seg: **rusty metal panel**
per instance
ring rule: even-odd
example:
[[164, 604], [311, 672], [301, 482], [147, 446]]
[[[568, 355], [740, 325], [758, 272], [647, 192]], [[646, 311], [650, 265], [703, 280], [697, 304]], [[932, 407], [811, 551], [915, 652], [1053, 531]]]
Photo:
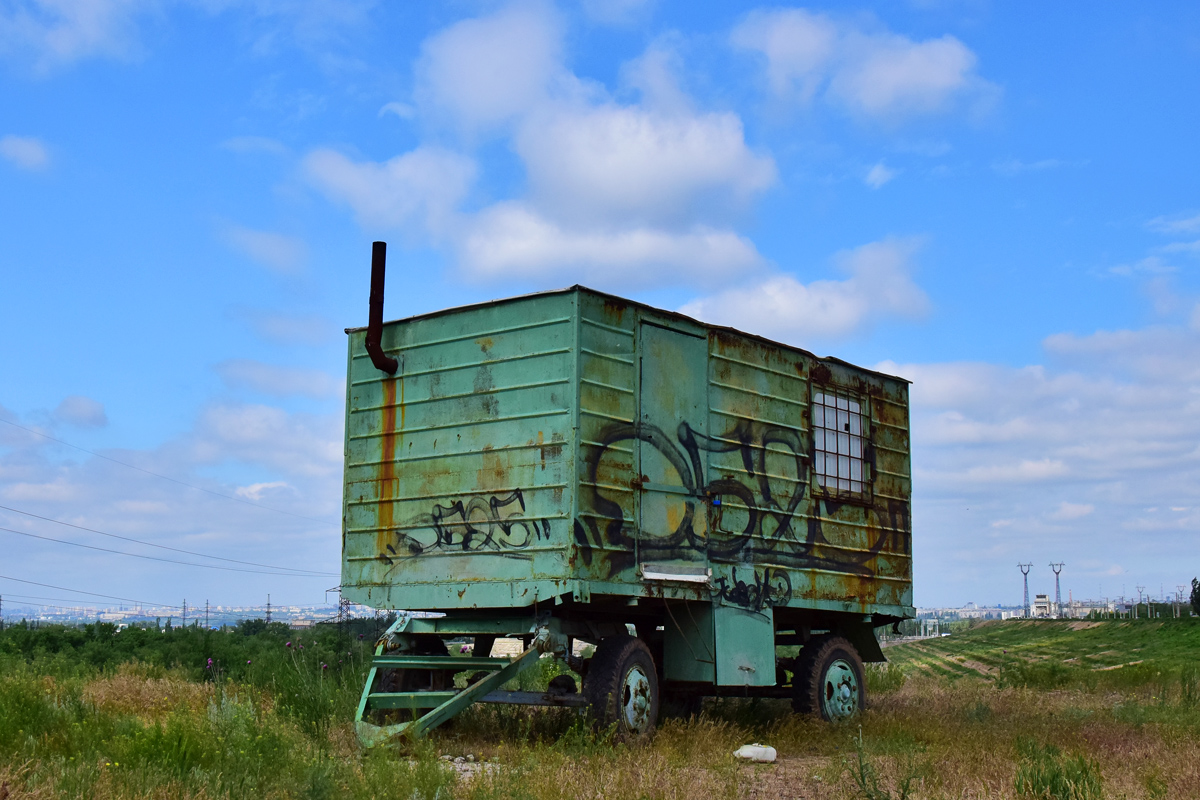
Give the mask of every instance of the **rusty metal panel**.
[[[787, 611], [800, 609], [900, 616], [912, 614], [908, 383], [831, 359], [577, 287], [570, 290], [509, 300], [388, 324], [382, 347], [401, 364], [393, 379], [375, 369], [363, 350], [361, 330], [350, 333], [343, 586], [349, 598], [381, 607], [436, 608], [521, 606], [552, 595], [571, 594], [582, 603], [597, 594], [699, 599], [762, 614], [773, 608], [776, 624], [788, 624]], [[711, 581], [647, 580], [647, 572], [691, 563], [712, 568]], [[814, 401], [837, 412], [814, 423]], [[851, 483], [838, 477], [848, 458]], [[842, 401], [854, 418], [840, 417]]]
[[632, 436], [637, 416], [638, 365], [637, 330], [637, 309], [633, 304], [588, 293], [579, 294], [579, 442], [577, 515], [574, 524], [574, 547], [572, 559], [576, 575], [586, 580], [633, 582], [637, 526], [640, 495], [633, 480], [640, 474], [636, 439]]
[[707, 440], [708, 398], [707, 337], [643, 321], [639, 328], [639, 361], [638, 424], [635, 432], [639, 455], [639, 474], [635, 482], [640, 495], [637, 544], [638, 560], [643, 579], [656, 574], [683, 577], [708, 577], [708, 502], [696, 490], [703, 481], [702, 466], [679, 447], [680, 440]]
[[391, 324], [384, 328], [383, 349], [400, 363], [394, 377], [377, 370], [366, 356], [361, 331], [351, 332], [347, 408], [342, 591], [349, 599], [379, 607], [424, 608], [522, 605], [553, 594], [565, 575], [573, 489], [573, 414], [575, 351], [574, 303], [571, 295], [548, 295]]

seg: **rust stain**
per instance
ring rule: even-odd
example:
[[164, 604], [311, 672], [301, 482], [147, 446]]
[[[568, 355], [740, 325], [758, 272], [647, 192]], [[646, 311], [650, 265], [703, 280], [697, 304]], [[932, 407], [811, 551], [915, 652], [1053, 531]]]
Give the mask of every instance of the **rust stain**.
[[490, 337], [485, 337], [475, 340], [485, 354], [494, 346], [494, 340]]
[[603, 308], [605, 315], [609, 317], [613, 322], [620, 324], [623, 320], [624, 315], [627, 310], [627, 306], [611, 298], [605, 299]]
[[[382, 555], [386, 550], [392, 536], [395, 486], [395, 455], [397, 435], [396, 430], [397, 402], [396, 404], [397, 382], [401, 379], [392, 378], [382, 381], [383, 401], [381, 427], [381, 463], [379, 468], [376, 545], [376, 551]], [[400, 408], [403, 422], [403, 404]]]
[[509, 455], [510, 451], [496, 451], [489, 446], [485, 446], [481, 452], [482, 466], [477, 472], [477, 487], [482, 490], [503, 488], [508, 485], [510, 471], [512, 466]]

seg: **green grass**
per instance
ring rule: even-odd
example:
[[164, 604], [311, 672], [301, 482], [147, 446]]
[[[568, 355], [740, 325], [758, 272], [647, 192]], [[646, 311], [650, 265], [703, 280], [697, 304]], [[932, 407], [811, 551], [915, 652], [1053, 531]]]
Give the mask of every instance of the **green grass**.
[[909, 673], [977, 677], [1007, 685], [1049, 689], [1076, 688], [1092, 691], [1124, 690], [1156, 682], [1170, 684], [1168, 691], [1195, 697], [1196, 654], [1200, 652], [1200, 620], [1182, 619], [1090, 621], [1010, 621], [981, 624], [951, 636], [892, 646], [886, 649], [889, 660]]
[[[640, 747], [618, 742], [572, 710], [501, 706], [475, 706], [425, 740], [406, 743], [401, 750], [359, 752], [351, 723], [373, 638], [329, 627], [297, 634], [279, 626], [245, 626], [225, 631], [116, 632], [108, 628], [19, 630], [0, 633], [0, 782], [12, 800], [27, 798], [398, 798], [424, 800], [651, 798], [799, 797], [804, 798], [1069, 798], [1076, 800], [1200, 797], [1200, 715], [1195, 658], [1200, 622], [1154, 621], [1082, 627], [1062, 622], [984, 624], [947, 637], [886, 648], [892, 663], [867, 666], [868, 710], [850, 723], [831, 725], [793, 715], [786, 701], [743, 699], [707, 703], [699, 718], [665, 721], [653, 743]], [[735, 761], [733, 750], [752, 741], [776, 746], [780, 762], [752, 767]], [[460, 777], [441, 755], [470, 755], [490, 765], [470, 780]], [[521, 677], [523, 688], [541, 687], [562, 669], [547, 659]]]

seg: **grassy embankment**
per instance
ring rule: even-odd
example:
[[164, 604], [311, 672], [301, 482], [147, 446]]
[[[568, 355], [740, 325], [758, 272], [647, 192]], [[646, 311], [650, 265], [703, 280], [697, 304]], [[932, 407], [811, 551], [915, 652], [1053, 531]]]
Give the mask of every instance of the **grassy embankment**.
[[[835, 727], [792, 716], [780, 702], [727, 701], [709, 705], [698, 720], [665, 722], [653, 743], [635, 748], [612, 742], [569, 711], [477, 706], [444, 730], [402, 752], [358, 753], [350, 722], [366, 668], [370, 643], [332, 629], [300, 633], [254, 625], [231, 631], [114, 632], [108, 625], [79, 630], [9, 630], [0, 635], [0, 780], [13, 800], [24, 797], [167, 798], [544, 798], [901, 797], [905, 783], [912, 798], [1200, 798], [1200, 713], [1195, 662], [1200, 649], [1200, 620], [1127, 622], [1010, 622], [981, 626], [958, 635], [888, 648], [893, 664], [870, 673], [871, 707], [859, 720]], [[774, 745], [781, 757], [775, 765], [743, 766], [730, 756], [735, 747], [753, 740]], [[474, 775], [466, 779], [439, 755], [474, 756]], [[530, 677], [545, 682], [552, 669]]]

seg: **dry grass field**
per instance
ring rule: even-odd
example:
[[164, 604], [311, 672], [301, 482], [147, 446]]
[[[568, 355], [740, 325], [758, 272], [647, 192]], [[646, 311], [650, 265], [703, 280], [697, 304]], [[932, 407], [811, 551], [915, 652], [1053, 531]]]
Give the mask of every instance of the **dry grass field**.
[[[887, 648], [893, 663], [869, 673], [870, 708], [852, 723], [834, 726], [792, 715], [784, 702], [744, 700], [710, 702], [697, 719], [664, 721], [652, 743], [636, 746], [616, 743], [570, 711], [476, 705], [447, 728], [397, 751], [359, 752], [350, 721], [365, 662], [366, 644], [334, 632], [286, 646], [287, 631], [171, 633], [178, 641], [97, 650], [98, 629], [78, 646], [39, 643], [31, 631], [20, 641], [0, 637], [0, 798], [394, 798], [430, 800], [461, 798], [680, 798], [1062, 798], [1200, 798], [1200, 717], [1194, 654], [1200, 652], [1200, 623], [1173, 621], [996, 623], [950, 636]], [[732, 751], [749, 742], [771, 744], [780, 754], [774, 765], [738, 763]], [[221, 654], [209, 669], [206, 650]]]

